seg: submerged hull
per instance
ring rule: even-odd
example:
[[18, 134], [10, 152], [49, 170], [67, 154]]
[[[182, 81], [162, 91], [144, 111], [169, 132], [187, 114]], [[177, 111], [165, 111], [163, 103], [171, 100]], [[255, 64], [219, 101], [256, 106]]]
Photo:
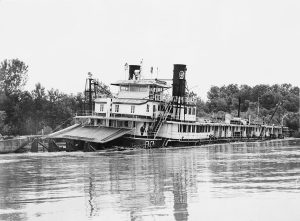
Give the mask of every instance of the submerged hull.
[[274, 139], [278, 139], [279, 137], [252, 138], [246, 137], [233, 137], [221, 138], [199, 139], [180, 139], [182, 140], [166, 138], [159, 137], [157, 138], [142, 136], [125, 135], [115, 140], [105, 143], [97, 143], [93, 142], [87, 143], [83, 141], [75, 140], [69, 140], [71, 139], [66, 140], [67, 144], [67, 151], [74, 151], [78, 150], [89, 151], [94, 151], [103, 149], [114, 148], [146, 148], [144, 149], [153, 148], [176, 147], [197, 146], [201, 146], [211, 144], [221, 143], [238, 142], [249, 142]]
[[15, 152], [22, 147], [28, 143], [28, 138], [26, 137], [20, 137], [22, 138], [17, 138], [5, 140], [1, 140], [0, 143], [0, 154], [9, 153], [13, 153]]
[[[95, 151], [100, 149], [104, 149], [117, 147], [126, 148], [156, 148], [172, 146], [174, 147], [183, 146], [198, 146], [215, 143], [224, 143], [242, 141], [252, 141], [266, 139], [282, 138], [282, 134], [279, 127], [277, 128], [271, 128], [264, 130], [258, 130], [260, 127], [250, 126], [229, 125], [219, 124], [207, 124], [204, 130], [200, 129], [205, 126], [195, 123], [190, 125], [191, 132], [182, 129], [186, 123], [170, 122], [162, 124], [159, 136], [155, 136], [149, 132], [142, 131], [140, 134], [138, 130], [122, 128], [97, 126], [85, 126], [78, 124], [49, 135], [48, 138], [57, 139], [62, 139], [66, 141], [66, 151], [73, 151], [81, 150], [86, 151]], [[268, 133], [264, 133], [263, 136], [257, 136], [263, 132], [260, 131], [268, 131]], [[240, 129], [239, 131], [230, 133], [234, 129], [232, 128]], [[136, 125], [139, 126], [138, 122]]]
[[152, 148], [173, 147], [198, 146], [200, 146], [210, 144], [220, 143], [239, 142], [246, 142], [259, 141], [263, 140], [280, 139], [277, 137], [254, 138], [244, 137], [231, 137], [225, 138], [203, 139], [185, 139], [177, 140], [179, 139], [159, 138], [155, 138], [157, 139], [146, 137], [140, 137], [126, 136], [121, 138], [115, 143], [117, 143], [121, 146], [135, 148]]

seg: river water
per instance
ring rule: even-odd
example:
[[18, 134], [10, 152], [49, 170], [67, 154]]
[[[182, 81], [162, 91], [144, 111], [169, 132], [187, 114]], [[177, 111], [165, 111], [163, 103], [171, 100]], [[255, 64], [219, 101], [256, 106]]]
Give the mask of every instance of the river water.
[[33, 153], [0, 155], [0, 220], [136, 220], [228, 220], [232, 221], [253, 220], [300, 220], [300, 140], [274, 141], [258, 143], [239, 143], [195, 147], [142, 150], [129, 150], [120, 152], [108, 151], [93, 153]]

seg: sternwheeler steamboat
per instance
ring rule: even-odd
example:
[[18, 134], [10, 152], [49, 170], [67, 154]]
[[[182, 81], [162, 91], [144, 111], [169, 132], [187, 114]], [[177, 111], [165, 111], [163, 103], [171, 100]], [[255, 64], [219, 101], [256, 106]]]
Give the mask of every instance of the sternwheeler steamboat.
[[[209, 120], [199, 119], [196, 115], [196, 102], [193, 97], [189, 97], [186, 88], [186, 74], [187, 70], [186, 65], [180, 64], [174, 64], [173, 77], [171, 84], [167, 80], [151, 79], [143, 79], [141, 75], [141, 65], [129, 65], [127, 80], [121, 80], [111, 84], [120, 88], [116, 96], [105, 96], [93, 98], [93, 111], [88, 114], [79, 114], [75, 116], [75, 125], [49, 135], [50, 138], [63, 138], [66, 142], [67, 149], [72, 150], [95, 150], [115, 146], [148, 148], [172, 146], [197, 146], [206, 143], [250, 140], [266, 138], [283, 138], [284, 128], [280, 126], [253, 123], [248, 120], [237, 117], [229, 117], [223, 122], [216, 122]], [[166, 100], [165, 91], [172, 89], [172, 96]], [[91, 87], [92, 79], [88, 79]]]

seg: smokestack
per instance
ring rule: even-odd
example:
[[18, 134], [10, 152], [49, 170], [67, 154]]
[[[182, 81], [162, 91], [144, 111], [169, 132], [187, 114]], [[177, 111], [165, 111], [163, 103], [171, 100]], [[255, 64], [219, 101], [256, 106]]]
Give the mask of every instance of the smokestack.
[[128, 80], [133, 80], [137, 79], [137, 78], [140, 73], [141, 66], [139, 65], [129, 65], [129, 76]]
[[187, 68], [186, 69], [186, 65], [182, 64], [174, 64], [173, 77], [173, 90], [172, 94], [173, 96], [184, 97], [185, 95], [186, 85], [186, 81], [185, 77]]

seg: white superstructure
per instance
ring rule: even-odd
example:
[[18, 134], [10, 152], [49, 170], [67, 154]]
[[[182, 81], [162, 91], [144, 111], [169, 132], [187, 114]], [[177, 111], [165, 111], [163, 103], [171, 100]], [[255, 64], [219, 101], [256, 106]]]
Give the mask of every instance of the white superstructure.
[[[136, 70], [129, 70], [129, 79], [115, 82], [112, 85], [119, 87], [119, 91], [116, 97], [106, 97], [96, 98], [93, 113], [87, 116], [75, 116], [76, 123], [81, 123], [91, 125], [95, 127], [106, 127], [124, 129], [128, 129], [128, 133], [118, 139], [133, 146], [137, 144], [147, 146], [199, 144], [203, 141], [218, 139], [268, 137], [278, 137], [282, 136], [282, 127], [271, 125], [257, 125], [251, 124], [246, 120], [238, 118], [228, 119], [223, 122], [197, 121], [195, 101], [187, 96], [185, 92], [185, 73], [186, 69], [185, 65], [174, 65], [173, 82], [172, 86], [165, 81], [154, 79], [142, 79], [139, 73], [139, 66], [135, 65]], [[165, 99], [165, 91], [170, 89], [173, 86], [173, 96], [168, 100]], [[175, 80], [177, 74], [177, 81]]]

